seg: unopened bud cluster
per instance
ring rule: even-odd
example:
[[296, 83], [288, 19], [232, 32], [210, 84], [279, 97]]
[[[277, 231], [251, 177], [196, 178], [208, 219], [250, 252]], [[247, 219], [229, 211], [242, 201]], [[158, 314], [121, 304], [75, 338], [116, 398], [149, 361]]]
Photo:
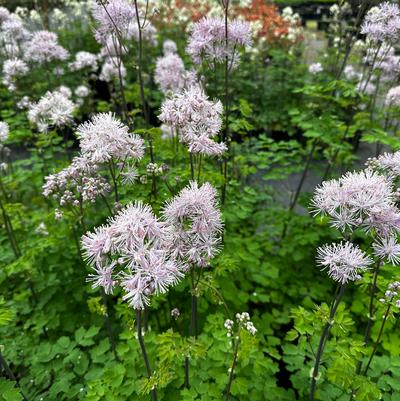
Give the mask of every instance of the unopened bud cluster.
[[[384, 298], [381, 298], [380, 301], [383, 304], [392, 303], [397, 296], [398, 298], [398, 292], [400, 289], [400, 281], [396, 281], [389, 284], [388, 287], [387, 291], [385, 293]], [[395, 301], [395, 306], [400, 309], [400, 298]]]
[[157, 176], [161, 175], [168, 170], [168, 166], [165, 164], [159, 165], [156, 163], [149, 163], [146, 168], [148, 174], [156, 175]]
[[172, 316], [175, 320], [179, 318], [180, 314], [180, 312], [178, 308], [175, 308], [171, 310], [171, 318]]
[[[235, 315], [236, 321], [237, 326], [241, 329], [248, 331], [251, 335], [255, 335], [257, 331], [257, 330], [254, 325], [250, 319], [250, 315], [246, 312], [242, 312], [244, 313], [238, 313]], [[234, 320], [227, 319], [224, 324], [224, 326], [227, 330], [227, 335], [228, 337], [232, 337], [235, 324]]]

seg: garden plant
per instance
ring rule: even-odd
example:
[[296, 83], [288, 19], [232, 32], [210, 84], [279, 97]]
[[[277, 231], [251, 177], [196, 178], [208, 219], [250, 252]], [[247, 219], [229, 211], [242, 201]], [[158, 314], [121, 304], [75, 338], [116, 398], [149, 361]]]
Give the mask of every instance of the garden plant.
[[[39, 0], [35, 2], [7, 0], [0, 3], [0, 401], [289, 401], [293, 400], [356, 401], [400, 401], [400, 159], [400, 6], [398, 1], [356, 0], [352, 1], [182, 0]], [[314, 8], [319, 24], [312, 24], [301, 16], [301, 4]]]

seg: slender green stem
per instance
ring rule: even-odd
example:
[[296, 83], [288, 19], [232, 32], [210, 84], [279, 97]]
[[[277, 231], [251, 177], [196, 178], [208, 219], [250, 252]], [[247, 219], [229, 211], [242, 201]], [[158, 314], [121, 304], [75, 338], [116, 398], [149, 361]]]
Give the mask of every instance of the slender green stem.
[[377, 280], [379, 273], [381, 265], [381, 262], [378, 260], [375, 267], [371, 285], [370, 292], [369, 308], [368, 317], [368, 321], [367, 326], [365, 331], [364, 340], [365, 345], [368, 345], [370, 338], [371, 329], [374, 321], [374, 315], [375, 309], [374, 304], [374, 300], [377, 289]]
[[[191, 316], [189, 328], [189, 336], [197, 339], [198, 333], [198, 299], [196, 293], [196, 288], [199, 281], [195, 282], [194, 272], [194, 268], [192, 267], [190, 272], [191, 276]], [[187, 355], [185, 358], [185, 387], [190, 389], [190, 375], [189, 358]]]
[[346, 49], [344, 57], [341, 65], [336, 76], [336, 80], [340, 79], [341, 76], [345, 68], [355, 39], [356, 39], [357, 35], [359, 29], [364, 15], [370, 2], [370, 0], [363, 0], [361, 2], [354, 26], [354, 33], [353, 35], [349, 35], [346, 41]]
[[364, 375], [366, 375], [373, 359], [377, 350], [377, 348], [381, 340], [384, 328], [385, 325], [389, 315], [391, 307], [391, 303], [388, 304], [388, 305], [383, 319], [381, 325], [378, 335], [371, 354], [366, 366], [363, 372]]
[[284, 224], [280, 240], [282, 241], [286, 236], [289, 221], [290, 217], [290, 214], [294, 209], [296, 205], [306, 178], [316, 149], [318, 143], [318, 139], [313, 139], [309, 153], [307, 157], [306, 164], [301, 177], [294, 196], [292, 200], [289, 205], [289, 215]]
[[[137, 309], [136, 314], [137, 334], [139, 343], [141, 348], [142, 354], [146, 369], [148, 378], [150, 379], [152, 375], [152, 372], [143, 338], [142, 331], [142, 315], [141, 317], [142, 311]], [[157, 401], [157, 391], [154, 387], [151, 391], [151, 393], [152, 401]]]
[[194, 169], [194, 164], [193, 155], [190, 151], [189, 153], [190, 167], [191, 180], [194, 181], [195, 174]]
[[225, 115], [225, 127], [223, 135], [223, 140], [226, 144], [228, 148], [227, 155], [224, 156], [222, 168], [224, 179], [221, 195], [221, 202], [223, 206], [225, 203], [227, 186], [228, 174], [228, 160], [230, 144], [229, 119], [230, 110], [229, 93], [229, 58], [228, 47], [229, 43], [228, 32], [228, 20], [229, 8], [230, 0], [223, 0], [224, 16], [225, 40], [225, 49], [224, 78]]
[[115, 337], [108, 311], [108, 307], [107, 296], [103, 288], [101, 288], [101, 293], [104, 309], [104, 323], [106, 327], [108, 335], [110, 345], [115, 358], [118, 361], [120, 361], [119, 357], [116, 351], [116, 346]]
[[117, 183], [116, 179], [115, 168], [113, 160], [112, 159], [109, 163], [109, 169], [112, 179], [114, 188], [115, 202], [119, 202], [118, 184]]
[[328, 338], [330, 333], [331, 328], [333, 324], [333, 319], [344, 293], [345, 285], [341, 285], [339, 290], [333, 303], [330, 310], [329, 318], [324, 327], [320, 338], [319, 345], [317, 351], [314, 365], [312, 373], [311, 380], [309, 396], [309, 401], [313, 401], [315, 393], [316, 383], [318, 379], [318, 374], [322, 356]]
[[229, 401], [230, 395], [231, 387], [234, 377], [234, 373], [236, 366], [238, 357], [238, 353], [240, 342], [240, 332], [235, 343], [235, 345], [233, 359], [230, 371], [228, 384], [226, 390], [225, 401]]
[[323, 181], [327, 180], [330, 174], [331, 170], [335, 163], [339, 153], [342, 145], [346, 139], [349, 131], [350, 126], [351, 125], [347, 124], [344, 132], [340, 140], [337, 148], [332, 158], [331, 162], [328, 161], [327, 166], [323, 175], [322, 180]]

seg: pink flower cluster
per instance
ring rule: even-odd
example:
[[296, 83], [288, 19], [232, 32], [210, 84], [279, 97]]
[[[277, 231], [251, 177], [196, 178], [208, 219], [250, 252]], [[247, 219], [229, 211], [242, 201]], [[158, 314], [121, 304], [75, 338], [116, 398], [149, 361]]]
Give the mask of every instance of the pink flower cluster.
[[400, 32], [400, 7], [395, 3], [387, 2], [387, 1], [380, 4], [379, 6], [371, 8], [365, 17], [364, 21], [361, 28], [361, 33], [366, 35], [372, 42], [379, 43], [397, 43]]
[[80, 141], [80, 146], [82, 154], [91, 160], [96, 163], [106, 163], [112, 159], [123, 161], [128, 158], [133, 158], [138, 160], [143, 157], [145, 148], [143, 139], [137, 135], [130, 133], [128, 127], [125, 125], [111, 113], [100, 113], [93, 116], [91, 120], [80, 125], [77, 130], [76, 134]]
[[163, 122], [179, 130], [180, 140], [184, 143], [188, 145], [190, 153], [198, 153], [210, 156], [218, 156], [223, 154], [227, 149], [225, 144], [216, 142], [211, 138], [219, 133], [222, 125], [221, 115], [222, 113], [222, 105], [220, 101], [210, 101], [204, 91], [197, 85], [189, 88], [180, 93], [174, 95], [163, 102], [159, 119]]
[[157, 59], [156, 65], [155, 76], [155, 81], [158, 85], [160, 89], [164, 94], [180, 92], [185, 86], [186, 78], [185, 80], [186, 72], [185, 67], [183, 62], [181, 58], [176, 54], [169, 54]]
[[328, 275], [335, 281], [343, 285], [351, 281], [355, 281], [361, 279], [360, 273], [368, 269], [373, 262], [358, 246], [348, 242], [340, 242], [342, 243], [326, 245], [318, 248], [317, 253], [317, 263], [325, 269], [328, 269]]
[[88, 281], [92, 281], [94, 287], [102, 286], [106, 293], [110, 293], [116, 285], [121, 286], [125, 293], [123, 299], [128, 301], [129, 305], [135, 309], [144, 309], [150, 302], [150, 296], [166, 292], [172, 286], [178, 283], [185, 273], [187, 267], [172, 255], [169, 240], [169, 229], [157, 219], [149, 206], [139, 202], [128, 205], [114, 217], [110, 219], [107, 224], [98, 228], [92, 233], [88, 233], [81, 238], [85, 257], [93, 267], [94, 273], [89, 276]]
[[129, 204], [114, 217], [109, 219], [108, 223], [81, 237], [85, 257], [95, 271], [87, 280], [93, 282], [93, 287], [102, 286], [107, 294], [117, 286], [121, 286], [125, 293], [123, 298], [135, 309], [142, 309], [149, 304], [151, 296], [166, 292], [183, 277], [191, 265], [202, 267], [206, 266], [219, 250], [222, 226], [221, 217], [217, 206], [215, 189], [207, 183], [200, 187], [194, 181], [163, 207], [163, 221], [157, 218], [150, 207], [140, 202]]
[[225, 24], [224, 19], [205, 17], [193, 25], [193, 28], [186, 51], [192, 58], [194, 63], [199, 64], [203, 61], [207, 60], [213, 63], [223, 63], [228, 58], [231, 69], [238, 64], [240, 47], [252, 45], [251, 30], [249, 22], [238, 20], [234, 20], [229, 23], [228, 27], [227, 44], [225, 34]]
[[394, 186], [394, 180], [400, 176], [400, 151], [394, 154], [386, 154], [376, 159], [369, 160], [367, 169], [357, 173], [347, 173], [339, 179], [324, 182], [315, 192], [312, 203], [316, 214], [320, 213], [329, 217], [332, 226], [344, 232], [360, 228], [374, 239], [373, 248], [376, 257], [387, 260], [394, 265], [400, 261], [400, 247], [397, 242], [397, 236], [400, 231], [400, 213], [397, 206], [398, 194]]
[[123, 79], [125, 78], [127, 73], [124, 65], [121, 59], [117, 57], [109, 57], [104, 61], [99, 78], [101, 80], [107, 82], [112, 82], [119, 79], [119, 75]]
[[40, 64], [57, 60], [62, 61], [66, 60], [69, 55], [68, 51], [58, 43], [58, 38], [56, 33], [44, 30], [35, 32], [29, 42], [26, 43], [25, 47], [24, 56], [25, 60], [30, 61], [36, 62]]
[[312, 203], [316, 214], [321, 213], [329, 216], [331, 221], [331, 225], [343, 231], [347, 229], [353, 229], [361, 227], [367, 232], [374, 231], [381, 237], [385, 237], [392, 233], [400, 231], [400, 214], [395, 203], [395, 194], [393, 190], [393, 184], [389, 178], [370, 169], [367, 169], [360, 172], [347, 173], [337, 180], [324, 181], [321, 186], [316, 189]]
[[385, 103], [386, 105], [390, 107], [391, 106], [400, 107], [400, 86], [398, 86], [390, 88], [386, 96]]
[[183, 189], [180, 193], [167, 203], [163, 209], [162, 213], [166, 222], [172, 229], [172, 233], [173, 251], [175, 256], [186, 261], [187, 263], [196, 265], [200, 267], [206, 267], [211, 259], [218, 253], [220, 244], [220, 236], [223, 226], [220, 212], [218, 208], [216, 197], [216, 191], [211, 184], [206, 183], [199, 187], [196, 182], [191, 182], [189, 186]]
[[124, 0], [110, 0], [102, 2], [103, 4], [93, 2], [92, 9], [92, 13], [93, 17], [98, 24], [95, 33], [96, 40], [104, 45], [110, 35], [117, 37], [120, 36], [125, 38], [129, 26], [135, 17], [135, 9], [131, 2]]

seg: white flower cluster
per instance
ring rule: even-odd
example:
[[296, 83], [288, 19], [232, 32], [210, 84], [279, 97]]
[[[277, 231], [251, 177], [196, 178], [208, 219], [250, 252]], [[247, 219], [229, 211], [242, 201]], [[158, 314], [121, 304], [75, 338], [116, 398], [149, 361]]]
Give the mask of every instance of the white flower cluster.
[[5, 121], [0, 121], [0, 145], [3, 141], [4, 143], [7, 139], [9, 134], [9, 127], [8, 123], [4, 122]]
[[314, 75], [315, 75], [323, 71], [323, 69], [322, 64], [318, 62], [319, 63], [314, 63], [310, 64], [309, 68], [309, 72]]
[[291, 42], [295, 43], [299, 38], [301, 38], [304, 32], [303, 31], [301, 19], [300, 15], [298, 13], [294, 13], [292, 8], [288, 6], [283, 9], [281, 14], [283, 19], [289, 24], [288, 31], [286, 38]]
[[73, 119], [73, 115], [75, 108], [75, 104], [68, 98], [71, 94], [70, 88], [64, 89], [67, 87], [62, 87], [52, 92], [48, 91], [38, 102], [30, 105], [28, 113], [28, 118], [31, 123], [35, 125], [40, 132], [47, 132], [50, 127], [58, 127], [70, 124]]
[[22, 21], [18, 15], [14, 13], [10, 13], [6, 8], [0, 6], [0, 55], [3, 55], [5, 59], [10, 59], [15, 58], [20, 56], [21, 50], [24, 45], [24, 42], [29, 39], [30, 35], [28, 31], [24, 26]]
[[57, 60], [58, 61], [64, 61], [69, 57], [69, 52], [63, 47], [58, 43], [58, 37], [56, 33], [44, 30], [35, 32], [29, 42], [25, 44], [24, 52], [24, 56], [25, 60], [30, 61], [36, 62], [40, 64], [46, 63]]
[[384, 298], [381, 298], [380, 301], [383, 304], [390, 304], [395, 300], [395, 306], [400, 309], [400, 298], [396, 300], [394, 299], [398, 297], [398, 293], [400, 289], [400, 282], [396, 281], [391, 283], [390, 283], [387, 290], [384, 295]]
[[148, 174], [154, 175], [158, 176], [163, 174], [168, 168], [168, 166], [164, 164], [160, 165], [159, 165], [156, 163], [150, 163], [146, 166], [146, 170]]
[[115, 80], [119, 79], [119, 74], [123, 80], [127, 74], [126, 69], [122, 61], [117, 57], [109, 57], [104, 61], [99, 78], [101, 80], [109, 83]]
[[180, 312], [178, 308], [175, 308], [171, 310], [171, 318], [172, 316], [175, 320], [179, 318], [180, 314]]
[[2, 69], [3, 77], [3, 83], [10, 91], [14, 91], [16, 89], [15, 82], [17, 78], [25, 75], [28, 73], [29, 69], [26, 63], [22, 60], [17, 58], [12, 58], [14, 59], [9, 59], [4, 61]]
[[93, 72], [97, 70], [98, 66], [98, 60], [96, 55], [85, 51], [80, 51], [75, 54], [75, 59], [73, 62], [69, 63], [69, 67], [71, 71], [78, 71], [82, 70], [87, 69]]
[[[239, 329], [243, 329], [250, 333], [251, 335], [255, 335], [257, 332], [257, 330], [254, 325], [250, 319], [250, 315], [246, 312], [242, 312], [244, 313], [237, 313], [235, 316], [236, 320], [236, 324], [237, 324]], [[224, 324], [224, 326], [227, 330], [227, 335], [228, 337], [232, 337], [234, 330], [235, 322], [229, 319], [227, 319]]]
[[335, 281], [343, 285], [351, 281], [361, 280], [360, 272], [367, 270], [372, 261], [359, 247], [349, 242], [341, 242], [343, 243], [326, 245], [318, 248], [317, 263], [322, 266], [322, 270], [328, 269], [328, 275]]
[[210, 156], [221, 156], [227, 149], [225, 143], [218, 143], [212, 139], [220, 131], [222, 124], [221, 113], [222, 115], [222, 103], [219, 101], [210, 101], [201, 87], [197, 86], [192, 87], [165, 100], [162, 105], [159, 119], [163, 122], [170, 125], [175, 129], [179, 129], [179, 139], [184, 143], [188, 145], [190, 152], [202, 154]]

